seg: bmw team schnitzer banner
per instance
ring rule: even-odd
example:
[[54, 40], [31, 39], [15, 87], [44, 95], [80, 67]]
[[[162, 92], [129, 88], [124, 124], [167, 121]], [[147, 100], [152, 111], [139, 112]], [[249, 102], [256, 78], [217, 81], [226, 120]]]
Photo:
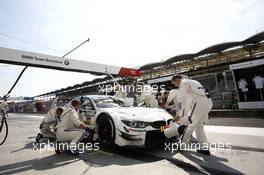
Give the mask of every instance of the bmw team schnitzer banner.
[[140, 75], [140, 71], [136, 69], [133, 69], [115, 66], [108, 65], [97, 63], [84, 61], [76, 60], [49, 55], [43, 54], [24, 51], [6, 48], [0, 47], [0, 63], [5, 63], [9, 64], [22, 65], [28, 66], [45, 68], [61, 70], [65, 71], [69, 71], [89, 73], [97, 75], [108, 74], [113, 74], [123, 76], [129, 76], [136, 77]]

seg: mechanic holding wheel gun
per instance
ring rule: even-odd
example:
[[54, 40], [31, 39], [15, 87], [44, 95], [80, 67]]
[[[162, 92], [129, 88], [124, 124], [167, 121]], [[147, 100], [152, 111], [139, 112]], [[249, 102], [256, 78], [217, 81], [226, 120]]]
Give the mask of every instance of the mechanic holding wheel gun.
[[64, 112], [59, 119], [60, 120], [56, 128], [56, 132], [57, 140], [61, 142], [70, 142], [70, 145], [73, 145], [73, 148], [77, 148], [75, 150], [70, 148], [69, 153], [73, 155], [78, 155], [79, 153], [77, 149], [79, 143], [83, 140], [88, 132], [89, 136], [93, 135], [94, 131], [94, 130], [88, 127], [88, 126], [81, 122], [79, 118], [77, 113], [80, 108], [80, 104], [81, 105], [79, 100], [75, 99], [71, 101], [71, 106], [67, 109]]
[[185, 109], [179, 114], [175, 116], [175, 120], [177, 121], [181, 120], [181, 117], [185, 118], [187, 117], [189, 124], [188, 124], [182, 139], [182, 143], [188, 143], [191, 137], [193, 132], [195, 131], [197, 139], [198, 140], [200, 145], [200, 149], [197, 149], [197, 152], [199, 152], [203, 154], [210, 155], [209, 147], [204, 129], [204, 124], [207, 119], [208, 119], [208, 115], [213, 106], [212, 101], [205, 88], [197, 81], [183, 78], [182, 75], [175, 75], [172, 79], [172, 83], [177, 87], [179, 87], [180, 96], [180, 100], [182, 105]]

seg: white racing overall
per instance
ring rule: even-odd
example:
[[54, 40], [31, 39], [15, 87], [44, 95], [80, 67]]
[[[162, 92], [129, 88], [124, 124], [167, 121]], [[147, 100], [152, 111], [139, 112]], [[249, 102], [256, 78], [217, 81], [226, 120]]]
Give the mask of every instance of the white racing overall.
[[81, 123], [80, 118], [79, 120], [78, 114], [75, 110], [74, 108], [70, 107], [64, 111], [60, 118], [60, 120], [58, 124], [57, 123], [56, 132], [57, 140], [61, 142], [69, 142], [72, 144], [76, 144], [76, 145], [82, 140], [85, 135], [85, 130], [79, 128]]
[[58, 120], [57, 116], [56, 115], [56, 109], [58, 108], [54, 108], [52, 109], [46, 114], [41, 123], [40, 132], [42, 133], [44, 137], [52, 138], [56, 138], [56, 135], [54, 129], [56, 127]]
[[56, 112], [57, 108], [56, 101], [55, 99], [52, 104], [48, 113], [46, 114], [41, 123], [40, 130], [40, 131], [43, 135], [43, 137], [52, 138], [56, 138], [56, 134], [54, 130], [58, 122], [58, 120]]
[[126, 93], [122, 91], [117, 91], [119, 92], [116, 92], [114, 96], [118, 98], [125, 99], [127, 98], [127, 94]]
[[198, 140], [200, 144], [207, 144], [207, 138], [204, 129], [204, 124], [207, 119], [208, 119], [208, 115], [213, 106], [212, 101], [210, 98], [208, 98], [204, 88], [198, 81], [187, 79], [183, 79], [179, 88], [181, 96], [181, 101], [183, 106], [184, 112], [182, 120], [183, 120], [182, 124], [187, 124], [188, 121], [188, 125], [185, 133], [182, 140], [183, 143], [188, 143], [188, 142], [191, 137], [193, 132], [195, 131], [197, 139]]
[[[170, 109], [170, 113], [174, 115], [175, 117], [175, 115], [180, 108], [181, 108], [181, 104], [179, 100], [180, 100], [180, 93], [179, 89], [172, 89], [171, 91], [170, 89], [169, 95], [166, 102], [166, 107]], [[171, 102], [173, 102], [173, 105], [170, 105]]]
[[158, 101], [153, 93], [154, 93], [152, 87], [149, 85], [144, 85], [141, 95], [140, 95], [138, 100], [138, 104], [144, 102], [146, 105], [146, 107], [153, 108], [157, 108], [158, 106]]

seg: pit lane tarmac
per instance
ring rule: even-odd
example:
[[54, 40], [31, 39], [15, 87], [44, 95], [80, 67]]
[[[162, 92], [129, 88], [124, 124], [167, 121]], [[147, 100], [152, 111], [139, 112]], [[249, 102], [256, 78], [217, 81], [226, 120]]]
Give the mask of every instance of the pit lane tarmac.
[[[117, 155], [134, 159], [150, 163], [152, 162], [163, 161], [165, 160], [171, 164], [175, 165], [192, 174], [194, 173], [201, 174], [232, 174], [234, 175], [243, 174], [243, 173], [221, 163], [219, 158], [213, 155], [209, 156], [205, 155], [192, 151], [175, 151], [173, 152], [164, 150], [166, 145], [157, 145], [152, 147], [135, 149], [136, 148], [125, 148], [114, 146], [110, 148], [103, 148], [97, 152], [91, 153], [87, 156], [83, 155], [78, 156], [85, 161], [91, 163], [95, 162], [96, 157], [93, 156], [100, 154], [100, 156], [113, 157]], [[185, 161], [184, 159], [190, 159], [191, 162]], [[213, 163], [215, 166], [210, 167]], [[264, 151], [262, 148], [261, 151]]]
[[[87, 151], [77, 157], [64, 153], [56, 155], [54, 151], [45, 151], [41, 153], [32, 150], [35, 137], [37, 135], [39, 123], [42, 117], [40, 116], [32, 116], [19, 114], [13, 114], [8, 119], [10, 130], [10, 134], [6, 143], [0, 147], [1, 156], [0, 163], [0, 174], [49, 174], [53, 173], [60, 174], [149, 174], [191, 174], [260, 174], [264, 166], [264, 157], [263, 128], [241, 128], [248, 133], [248, 136], [234, 132], [234, 129], [228, 132], [228, 127], [223, 126], [226, 133], [220, 132], [208, 132], [208, 140], [214, 142], [224, 141], [225, 142], [232, 141], [232, 151], [219, 151], [209, 156], [204, 156], [194, 151], [174, 151], [176, 152], [165, 151], [165, 146], [156, 146], [151, 148], [141, 149], [132, 149], [116, 147], [106, 148], [100, 147], [100, 151]], [[248, 145], [246, 141], [252, 142]], [[232, 134], [227, 134], [229, 132]]]

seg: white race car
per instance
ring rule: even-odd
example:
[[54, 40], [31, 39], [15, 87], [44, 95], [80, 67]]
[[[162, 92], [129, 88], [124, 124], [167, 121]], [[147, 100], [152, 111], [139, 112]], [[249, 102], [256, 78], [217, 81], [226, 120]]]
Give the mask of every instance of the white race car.
[[82, 96], [77, 98], [81, 101], [80, 117], [83, 121], [91, 126], [96, 130], [97, 136], [101, 143], [108, 144], [106, 145], [115, 144], [121, 146], [129, 146], [144, 147], [158, 142], [161, 143], [165, 138], [162, 129], [169, 124], [169, 123], [173, 118], [169, 113], [162, 109], [157, 108], [135, 107], [122, 107], [121, 102], [112, 96], [98, 95], [89, 95], [87, 96]]

